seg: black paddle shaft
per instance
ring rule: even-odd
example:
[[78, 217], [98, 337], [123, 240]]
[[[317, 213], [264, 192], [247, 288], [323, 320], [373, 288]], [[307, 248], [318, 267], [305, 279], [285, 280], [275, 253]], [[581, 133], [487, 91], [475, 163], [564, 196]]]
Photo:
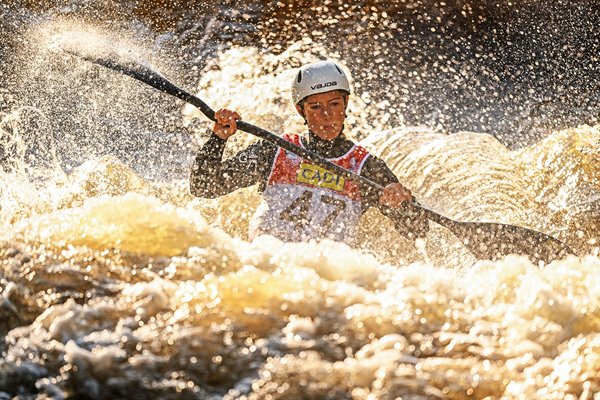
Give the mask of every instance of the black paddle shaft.
[[[494, 259], [509, 254], [528, 254], [533, 260], [547, 262], [574, 252], [568, 246], [546, 234], [518, 226], [496, 223], [458, 222], [427, 209], [414, 201], [404, 203], [398, 211], [397, 218], [405, 218], [424, 217], [447, 228], [477, 257], [483, 259]], [[137, 64], [125, 66], [115, 61], [74, 54], [91, 62], [117, 71], [149, 85], [195, 106], [210, 120], [215, 121], [215, 112], [201, 99], [179, 88], [159, 73], [146, 66]], [[383, 190], [382, 186], [368, 179], [343, 168], [304, 148], [298, 146], [266, 130], [243, 121], [237, 121], [238, 129], [273, 143], [286, 150], [349, 179], [365, 184], [381, 194]]]

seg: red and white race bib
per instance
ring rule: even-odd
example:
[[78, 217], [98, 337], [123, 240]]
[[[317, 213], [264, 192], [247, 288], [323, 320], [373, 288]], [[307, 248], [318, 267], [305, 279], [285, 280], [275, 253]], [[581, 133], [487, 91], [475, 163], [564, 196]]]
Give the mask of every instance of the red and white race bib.
[[[362, 212], [359, 185], [355, 182], [340, 176], [283, 149], [278, 148], [270, 175], [260, 204], [250, 223], [250, 238], [263, 234], [269, 234], [286, 241], [307, 241], [313, 239], [329, 238], [338, 241], [351, 242], [354, 238], [359, 220]], [[369, 154], [366, 149], [356, 145], [342, 156], [328, 160], [359, 175]], [[299, 135], [283, 135], [284, 139], [304, 148]]]

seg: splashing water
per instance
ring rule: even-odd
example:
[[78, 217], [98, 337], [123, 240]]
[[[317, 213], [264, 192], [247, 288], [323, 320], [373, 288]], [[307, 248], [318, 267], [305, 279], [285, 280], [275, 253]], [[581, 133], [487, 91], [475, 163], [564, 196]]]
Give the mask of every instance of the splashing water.
[[[0, 322], [0, 397], [107, 398], [343, 399], [588, 398], [599, 391], [600, 263], [597, 253], [599, 127], [586, 125], [555, 132], [533, 146], [511, 151], [489, 134], [466, 132], [447, 135], [428, 129], [387, 125], [386, 104], [359, 93], [352, 97], [347, 134], [381, 156], [423, 203], [456, 219], [513, 223], [553, 233], [589, 255], [569, 258], [539, 268], [524, 257], [511, 256], [499, 261], [477, 261], [446, 229], [433, 225], [425, 242], [412, 243], [395, 233], [392, 222], [373, 209], [362, 218], [357, 248], [334, 242], [291, 244], [266, 236], [249, 243], [246, 232], [249, 220], [260, 197], [253, 186], [213, 200], [193, 198], [188, 191], [187, 176], [197, 142], [208, 125], [192, 108], [178, 104], [128, 78], [47, 49], [46, 45], [22, 60], [25, 84], [35, 90], [17, 94], [18, 107], [2, 114], [0, 129], [3, 166], [0, 199]], [[197, 81], [199, 96], [218, 106], [236, 108], [249, 121], [278, 132], [296, 133], [305, 130], [289, 102], [288, 82], [296, 67], [328, 52], [315, 42], [301, 41], [278, 53], [247, 46], [231, 46], [208, 62]], [[149, 59], [145, 48], [126, 42], [126, 35], [60, 21], [31, 28], [40, 41], [96, 57], [119, 56], [122, 63]], [[228, 144], [228, 155], [248, 144], [251, 140], [242, 136]], [[175, 68], [152, 60], [143, 66], [173, 72]], [[159, 120], [165, 116], [178, 128], [172, 129]]]
[[143, 60], [142, 55], [138, 48], [120, 43], [100, 32], [80, 31], [69, 31], [55, 34], [51, 39], [48, 49], [59, 54], [62, 52], [74, 55], [86, 59], [92, 58], [109, 59], [117, 63], [125, 65], [132, 65], [136, 64], [145, 66], [149, 65], [147, 61]]

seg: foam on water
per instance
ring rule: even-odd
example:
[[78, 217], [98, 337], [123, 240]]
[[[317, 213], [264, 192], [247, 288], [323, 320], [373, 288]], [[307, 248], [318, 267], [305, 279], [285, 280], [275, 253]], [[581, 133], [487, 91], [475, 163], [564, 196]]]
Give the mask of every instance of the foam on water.
[[[284, 398], [331, 397], [390, 398], [408, 394], [443, 398], [543, 396], [551, 381], [554, 393], [566, 393], [586, 381], [587, 390], [598, 390], [598, 382], [590, 378], [597, 367], [594, 354], [598, 325], [599, 259], [592, 257], [555, 262], [542, 271], [521, 256], [477, 264], [460, 278], [451, 270], [416, 264], [399, 269], [336, 243], [308, 244], [284, 244], [266, 236], [251, 244], [220, 233], [217, 240], [189, 248], [176, 257], [153, 257], [127, 254], [126, 244], [111, 251], [72, 246], [59, 251], [46, 247], [4, 246], [3, 265], [17, 287], [4, 297], [18, 315], [27, 316], [16, 294], [20, 290], [52, 286], [84, 295], [79, 302], [73, 292], [64, 304], [42, 291], [32, 294], [49, 306], [26, 324], [7, 333], [4, 370], [36, 383], [43, 393], [50, 393], [50, 386], [72, 395], [79, 393], [96, 396], [107, 390], [124, 397], [142, 393], [170, 398], [181, 392], [201, 397], [211, 393], [236, 397], [263, 398], [269, 394]], [[29, 274], [10, 274], [9, 266], [29, 269]], [[83, 265], [75, 261], [86, 254]], [[156, 217], [162, 212], [149, 208]]]

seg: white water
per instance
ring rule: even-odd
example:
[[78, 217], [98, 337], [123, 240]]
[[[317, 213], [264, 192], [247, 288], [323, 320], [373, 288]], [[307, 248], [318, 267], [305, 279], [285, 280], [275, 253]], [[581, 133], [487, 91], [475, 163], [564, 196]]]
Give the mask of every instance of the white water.
[[[425, 129], [399, 127], [385, 131], [385, 106], [355, 95], [351, 103], [348, 134], [379, 154], [423, 203], [451, 217], [468, 220], [508, 222], [553, 233], [591, 255], [560, 260], [540, 269], [523, 257], [478, 262], [446, 229], [434, 225], [426, 241], [414, 244], [396, 234], [390, 221], [372, 209], [362, 221], [358, 250], [339, 243], [286, 244], [266, 236], [249, 244], [246, 234], [248, 220], [259, 200], [255, 188], [244, 189], [215, 200], [194, 199], [187, 190], [187, 172], [193, 153], [190, 143], [200, 142], [206, 123], [188, 107], [183, 107], [183, 123], [200, 132], [189, 140], [160, 141], [149, 133], [127, 153], [131, 159], [103, 154], [83, 143], [70, 149], [70, 157], [84, 162], [67, 162], [52, 147], [34, 146], [38, 141], [57, 142], [57, 133], [23, 117], [23, 107], [2, 116], [2, 132], [19, 150], [12, 161], [18, 168], [2, 173], [0, 275], [3, 354], [0, 363], [0, 390], [3, 396], [121, 398], [348, 398], [359, 399], [426, 398], [590, 398], [600, 390], [599, 336], [600, 260], [596, 257], [598, 172], [596, 159], [599, 127], [583, 126], [551, 134], [546, 140], [515, 153], [488, 135], [477, 133], [441, 134]], [[278, 132], [299, 132], [305, 130], [288, 101], [289, 59], [315, 60], [301, 43], [278, 55], [235, 46], [206, 68], [198, 85], [198, 94], [210, 104], [238, 109], [246, 120]], [[45, 90], [61, 105], [71, 93], [67, 86], [84, 87], [88, 78], [106, 84], [92, 87], [80, 110], [55, 109], [43, 102], [35, 106], [36, 122], [59, 116], [83, 123], [89, 135], [111, 140], [110, 132], [92, 123], [97, 118], [123, 119], [122, 130], [134, 135], [127, 115], [153, 113], [152, 104], [127, 108], [148, 89], [124, 77], [116, 77], [83, 62], [68, 59], [68, 79], [51, 76]], [[29, 70], [56, 71], [58, 62], [46, 53], [30, 55]], [[154, 140], [157, 153], [140, 156], [136, 148]], [[31, 163], [24, 157], [28, 148], [49, 150]], [[14, 120], [36, 134], [34, 141], [12, 125]], [[250, 141], [240, 135], [228, 154]], [[60, 32], [61, 24], [42, 27], [42, 32]]]

